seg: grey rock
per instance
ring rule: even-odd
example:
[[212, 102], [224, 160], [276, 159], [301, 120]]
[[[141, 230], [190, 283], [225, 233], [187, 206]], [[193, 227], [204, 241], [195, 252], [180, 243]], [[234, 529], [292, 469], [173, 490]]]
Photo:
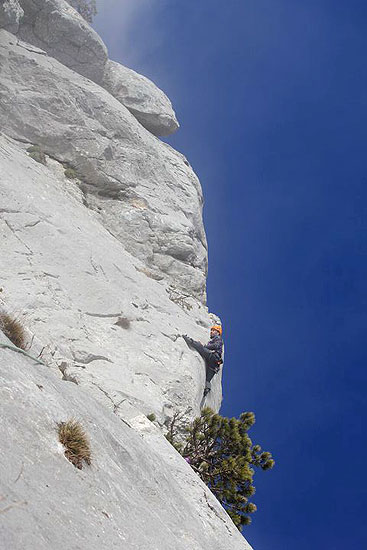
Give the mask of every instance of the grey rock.
[[179, 124], [169, 99], [152, 81], [130, 69], [116, 62], [109, 60], [106, 65], [104, 77], [102, 85], [119, 101], [129, 109], [129, 110], [145, 128], [157, 136], [166, 136], [171, 134], [179, 128]]
[[82, 17], [65, 0], [18, 0], [24, 11], [24, 15], [18, 33], [19, 38], [42, 49], [68, 67], [80, 74], [96, 82], [101, 82], [108, 55], [106, 46], [98, 35]]
[[[124, 245], [125, 249], [145, 264], [146, 276], [158, 279], [162, 276], [181, 292], [204, 303], [206, 299], [207, 245], [202, 220], [202, 192], [200, 184], [185, 157], [144, 129], [130, 112], [104, 89], [81, 76], [5, 31], [0, 31], [0, 126], [4, 133], [17, 139], [40, 145], [47, 154], [69, 165], [81, 175], [81, 183], [87, 205], [97, 212], [103, 224]], [[20, 102], [20, 94], [25, 88], [28, 92]]]
[[[173, 415], [180, 413], [179, 430], [199, 414], [204, 404], [218, 412], [222, 397], [220, 373], [214, 377], [210, 394], [202, 400], [206, 369], [202, 358], [188, 347], [180, 335], [186, 333], [202, 342], [208, 339], [210, 325], [219, 321], [205, 307], [206, 241], [201, 217], [202, 197], [200, 184], [185, 158], [147, 131], [123, 104], [101, 87], [77, 73], [81, 65], [57, 61], [58, 46], [47, 29], [64, 30], [71, 41], [70, 13], [62, 1], [23, 0], [27, 18], [22, 31], [32, 45], [1, 29], [0, 33], [0, 310], [14, 315], [24, 323], [29, 344], [26, 357], [0, 345], [0, 397], [2, 410], [0, 468], [0, 546], [7, 550], [123, 548], [134, 550], [251, 550], [223, 509], [186, 462], [163, 436]], [[73, 417], [81, 421], [91, 438], [92, 464], [80, 471], [68, 462], [57, 436], [57, 424]], [[40, 24], [47, 39], [36, 41], [31, 27]], [[75, 41], [81, 45], [85, 29], [75, 23]], [[41, 163], [27, 149], [37, 144]], [[153, 412], [156, 418], [154, 425], [145, 416]], [[0, 331], [0, 343], [9, 343]], [[91, 78], [98, 79], [98, 66]]]
[[[207, 340], [213, 319], [204, 306], [191, 298], [184, 298], [192, 309], [185, 309], [172, 292], [167, 282], [155, 280], [144, 273], [144, 264], [125, 249], [124, 244], [104, 228], [98, 215], [84, 206], [84, 197], [77, 185], [64, 176], [64, 166], [46, 155], [46, 166], [36, 162], [26, 154], [27, 144], [18, 143], [0, 135], [0, 286], [3, 290], [0, 295], [0, 307], [22, 319], [29, 332], [29, 342], [36, 340], [29, 353], [43, 351], [43, 360], [52, 367], [56, 375], [75, 381], [117, 414], [122, 414], [122, 405], [130, 404], [141, 414], [155, 413], [162, 427], [178, 411], [186, 422], [199, 414], [205, 379], [205, 366], [198, 354], [190, 350], [180, 335], [186, 333], [202, 341]], [[217, 375], [205, 403], [218, 411], [221, 403], [221, 376]], [[128, 319], [128, 326], [121, 320]]]
[[0, 0], [0, 28], [4, 28], [10, 32], [16, 33], [19, 28], [19, 23], [24, 13], [20, 5], [18, 0]]
[[[90, 549], [171, 550], [252, 550], [215, 498], [190, 467], [165, 439], [158, 429], [142, 415], [135, 415], [131, 409], [129, 419], [123, 422], [115, 415], [97, 402], [80, 387], [57, 379], [51, 371], [10, 350], [0, 348], [0, 388], [1, 410], [0, 436], [2, 444], [0, 458], [0, 547], [5, 550], [46, 550], [52, 549], [79, 550]], [[91, 442], [91, 465], [78, 470], [64, 456], [64, 448], [58, 440], [58, 424], [74, 417], [82, 424]], [[5, 337], [0, 332], [0, 342], [6, 342]]]

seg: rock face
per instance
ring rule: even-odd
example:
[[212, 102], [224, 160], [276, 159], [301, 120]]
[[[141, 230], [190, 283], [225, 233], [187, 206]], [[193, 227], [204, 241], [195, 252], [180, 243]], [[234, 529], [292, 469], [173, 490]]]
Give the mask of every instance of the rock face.
[[[71, 383], [58, 380], [46, 367], [40, 366], [12, 351], [0, 349], [0, 388], [2, 415], [0, 430], [2, 449], [0, 457], [0, 547], [5, 550], [93, 549], [166, 550], [251, 550], [215, 498], [183, 459], [144, 416], [133, 416], [122, 422], [81, 389]], [[79, 419], [89, 436], [92, 453], [92, 464], [79, 471], [64, 457], [64, 449], [58, 440], [57, 425], [72, 418]], [[5, 341], [0, 332], [0, 343]]]
[[106, 65], [103, 86], [119, 101], [129, 109], [129, 110], [146, 129], [158, 136], [166, 136], [171, 134], [180, 128], [170, 101], [167, 97], [152, 81], [130, 69], [119, 64], [113, 61], [108, 61]]
[[[107, 92], [34, 48], [18, 42], [13, 35], [0, 30], [0, 61], [1, 71], [0, 94], [0, 125], [5, 133], [17, 139], [40, 145], [49, 155], [73, 167], [81, 177], [86, 202], [99, 213], [104, 224], [124, 245], [126, 249], [141, 260], [153, 277], [166, 279], [185, 296], [193, 296], [204, 302], [207, 265], [207, 244], [202, 222], [202, 194], [199, 181], [184, 157], [146, 131], [136, 120], [129, 111]], [[27, 89], [27, 98], [20, 103], [19, 91], [25, 85]]]
[[21, 22], [18, 34], [19, 38], [42, 49], [68, 67], [80, 74], [96, 82], [100, 82], [103, 77], [104, 69], [108, 56], [107, 49], [100, 37], [76, 11], [65, 0], [18, 0], [24, 12], [24, 17]]
[[17, 32], [19, 28], [19, 22], [22, 17], [24, 13], [20, 5], [18, 0], [0, 0], [0, 28], [4, 28], [11, 32]]
[[[0, 309], [23, 322], [28, 338], [28, 353], [41, 359], [44, 366], [0, 345], [0, 363], [2, 418], [0, 430], [3, 446], [0, 456], [0, 546], [14, 550], [61, 548], [69, 550], [92, 548], [227, 550], [250, 549], [222, 508], [193, 471], [163, 436], [174, 414], [179, 414], [179, 430], [200, 413], [203, 404], [219, 411], [222, 396], [220, 375], [215, 375], [209, 395], [203, 400], [206, 367], [200, 355], [189, 349], [181, 336], [184, 332], [201, 341], [208, 340], [209, 327], [219, 319], [207, 311], [205, 294], [207, 249], [201, 213], [202, 195], [200, 184], [185, 157], [151, 134], [155, 121], [148, 131], [121, 101], [97, 83], [101, 82], [106, 58], [103, 43], [73, 9], [61, 0], [20, 0], [25, 13], [18, 36], [0, 29]], [[73, 417], [82, 421], [92, 441], [92, 465], [79, 472], [67, 461], [57, 437], [57, 424]], [[150, 103], [157, 103], [156, 120], [169, 112], [168, 102], [160, 104], [155, 86]], [[19, 19], [5, 18], [3, 9], [0, 20], [16, 30]], [[154, 425], [145, 417], [152, 412], [157, 417]], [[0, 344], [8, 341], [0, 331]]]
[[[155, 413], [162, 426], [177, 410], [188, 418], [198, 415], [205, 380], [203, 359], [190, 350], [179, 335], [188, 333], [201, 340], [207, 339], [212, 321], [205, 307], [195, 300], [176, 295], [165, 281], [158, 281], [152, 278], [142, 262], [126, 250], [122, 242], [103, 227], [97, 214], [85, 207], [83, 194], [77, 186], [64, 176], [64, 166], [48, 157], [46, 167], [26, 155], [26, 146], [3, 137], [0, 141], [1, 184], [0, 189], [0, 225], [1, 233], [0, 284], [4, 305], [21, 317], [35, 338], [32, 349], [38, 353], [43, 347], [46, 359], [58, 372], [61, 367], [63, 377], [89, 387], [93, 394], [110, 408], [123, 416], [126, 408], [134, 407], [145, 414]], [[216, 377], [213, 390], [205, 403], [218, 410], [221, 400], [220, 377]]]

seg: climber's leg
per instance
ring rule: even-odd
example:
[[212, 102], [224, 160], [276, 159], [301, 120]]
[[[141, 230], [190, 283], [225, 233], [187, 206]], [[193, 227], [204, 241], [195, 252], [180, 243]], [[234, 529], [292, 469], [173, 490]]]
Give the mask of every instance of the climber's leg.
[[192, 341], [190, 344], [206, 361], [210, 361], [210, 360], [212, 356], [213, 355], [211, 351], [204, 347], [200, 342], [196, 341]]
[[211, 381], [217, 371], [212, 368], [209, 364], [210, 363], [206, 362], [206, 379], [204, 392], [204, 396], [208, 394], [211, 390]]
[[211, 381], [214, 376], [218, 371], [218, 362], [214, 353], [206, 348], [199, 342], [192, 339], [185, 335], [183, 337], [188, 345], [194, 349], [203, 357], [205, 361], [206, 371], [206, 380], [204, 392], [204, 398], [211, 390]]

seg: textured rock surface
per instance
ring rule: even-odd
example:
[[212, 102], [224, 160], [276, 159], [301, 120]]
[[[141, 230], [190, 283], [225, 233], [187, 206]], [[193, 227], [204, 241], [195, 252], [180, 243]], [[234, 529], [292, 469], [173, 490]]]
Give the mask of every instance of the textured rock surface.
[[167, 96], [150, 80], [134, 71], [115, 62], [109, 60], [106, 65], [104, 78], [102, 85], [131, 112], [144, 127], [155, 135], [160, 136], [166, 136], [176, 131], [179, 127], [179, 125], [171, 103]]
[[[63, 376], [88, 387], [95, 396], [121, 415], [131, 406], [146, 414], [154, 412], [161, 423], [178, 411], [189, 417], [197, 416], [204, 386], [204, 365], [202, 359], [187, 347], [180, 334], [187, 333], [203, 341], [207, 338], [212, 320], [205, 308], [194, 300], [176, 302], [166, 282], [155, 280], [145, 274], [144, 265], [125, 250], [124, 246], [101, 225], [98, 215], [85, 207], [82, 194], [76, 185], [65, 178], [63, 166], [49, 158], [45, 167], [26, 155], [26, 145], [18, 145], [3, 136], [0, 141], [0, 231], [1, 239], [0, 276], [1, 298], [6, 308], [21, 318], [36, 338], [32, 348], [38, 353], [44, 346], [46, 358], [62, 368]], [[205, 402], [218, 410], [221, 400], [220, 376], [215, 381], [212, 393]]]
[[[74, 384], [58, 380], [46, 367], [36, 366], [29, 360], [11, 351], [0, 349], [0, 394], [2, 413], [0, 436], [2, 443], [0, 458], [0, 547], [5, 550], [93, 549], [166, 550], [251, 550], [214, 497], [184, 460], [174, 450], [155, 427], [143, 416], [132, 417], [128, 422], [122, 422]], [[57, 437], [57, 424], [74, 417], [81, 421], [90, 437], [92, 453], [92, 465], [78, 471], [64, 456], [64, 450]], [[0, 332], [0, 342], [5, 340]]]
[[17, 32], [19, 27], [19, 22], [22, 17], [24, 12], [20, 5], [18, 0], [0, 0], [0, 28], [4, 28], [11, 32]]
[[[141, 126], [130, 112], [106, 91], [26, 44], [17, 42], [16, 38], [5, 31], [0, 31], [0, 126], [5, 133], [17, 139], [41, 145], [48, 154], [69, 164], [81, 174], [87, 203], [98, 212], [106, 227], [124, 244], [125, 248], [145, 263], [148, 271], [154, 278], [165, 278], [184, 294], [194, 296], [204, 303], [207, 266], [207, 244], [202, 222], [202, 194], [199, 181], [184, 157], [152, 135]], [[28, 90], [20, 102], [19, 94], [24, 89]]]
[[[218, 411], [221, 401], [221, 376], [215, 376], [210, 394], [202, 402], [205, 374], [203, 359], [186, 346], [180, 335], [186, 333], [205, 342], [211, 324], [218, 321], [205, 307], [206, 241], [201, 216], [202, 197], [200, 184], [185, 158], [144, 129], [128, 109], [104, 89], [76, 72], [98, 81], [104, 57], [88, 26], [62, 0], [21, 0], [27, 14], [20, 33], [33, 43], [26, 43], [2, 29], [0, 39], [0, 309], [17, 317], [25, 326], [31, 355], [39, 356], [48, 366], [41, 366], [13, 351], [0, 347], [0, 398], [2, 407], [0, 469], [0, 547], [7, 550], [111, 548], [138, 550], [245, 550], [250, 548], [214, 497], [163, 436], [171, 416], [179, 412], [182, 425], [198, 414], [203, 403]], [[81, 420], [91, 438], [93, 466], [78, 471], [66, 459], [57, 438], [57, 424], [72, 417]], [[154, 425], [144, 416], [152, 412], [158, 417]], [[83, 49], [89, 49], [93, 58], [84, 57]], [[71, 48], [79, 44], [80, 58]], [[0, 331], [0, 342], [7, 341]]]
[[103, 77], [104, 69], [108, 56], [106, 47], [100, 37], [78, 13], [65, 0], [19, 0], [24, 12], [24, 17], [21, 22], [18, 35], [21, 39], [42, 49], [65, 65], [84, 76], [96, 82], [100, 82]]

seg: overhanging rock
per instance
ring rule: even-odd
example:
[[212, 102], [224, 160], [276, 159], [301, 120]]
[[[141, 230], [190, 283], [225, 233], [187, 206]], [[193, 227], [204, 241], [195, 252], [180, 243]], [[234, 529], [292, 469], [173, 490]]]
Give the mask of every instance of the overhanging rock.
[[155, 135], [160, 136], [166, 136], [175, 132], [179, 127], [177, 119], [171, 103], [167, 96], [151, 81], [145, 77], [126, 67], [118, 63], [109, 60], [106, 65], [104, 77], [102, 85], [119, 101], [129, 109], [129, 110], [145, 128]]

